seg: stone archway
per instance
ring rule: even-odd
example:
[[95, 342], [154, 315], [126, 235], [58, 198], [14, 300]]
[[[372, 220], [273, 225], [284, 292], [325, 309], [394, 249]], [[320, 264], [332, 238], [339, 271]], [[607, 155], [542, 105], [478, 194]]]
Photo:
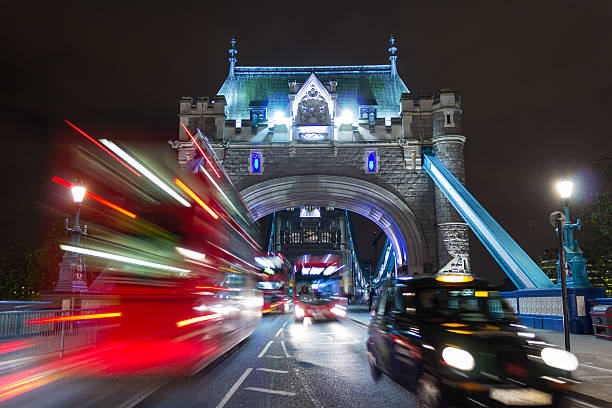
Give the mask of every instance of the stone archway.
[[298, 175], [269, 179], [255, 184], [243, 189], [241, 193], [246, 204], [255, 220], [277, 211], [303, 206], [328, 206], [350, 210], [368, 218], [381, 227], [391, 241], [399, 264], [406, 266], [409, 273], [422, 273], [424, 264], [428, 261], [428, 250], [424, 236], [415, 216], [406, 203], [394, 194], [375, 184], [361, 179], [341, 176], [321, 175]]

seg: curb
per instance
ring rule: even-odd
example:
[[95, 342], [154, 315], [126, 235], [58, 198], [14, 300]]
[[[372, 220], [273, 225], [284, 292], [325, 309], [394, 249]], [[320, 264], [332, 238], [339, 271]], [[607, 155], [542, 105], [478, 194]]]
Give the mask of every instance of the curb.
[[366, 323], [364, 323], [351, 317], [347, 314], [347, 316], [346, 317], [352, 321], [365, 327], [367, 327], [370, 325]]

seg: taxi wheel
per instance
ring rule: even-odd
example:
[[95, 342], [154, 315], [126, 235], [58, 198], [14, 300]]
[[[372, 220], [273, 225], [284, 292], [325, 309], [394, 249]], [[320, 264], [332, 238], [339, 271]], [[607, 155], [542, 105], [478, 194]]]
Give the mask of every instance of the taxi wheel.
[[369, 351], [368, 352], [368, 358], [370, 373], [372, 377], [372, 379], [376, 382], [380, 380], [382, 376], [382, 372], [378, 366], [377, 363], [376, 358], [373, 352]]
[[427, 373], [423, 373], [419, 379], [416, 388], [417, 396], [424, 408], [440, 408], [444, 407], [442, 395], [438, 382], [435, 377]]

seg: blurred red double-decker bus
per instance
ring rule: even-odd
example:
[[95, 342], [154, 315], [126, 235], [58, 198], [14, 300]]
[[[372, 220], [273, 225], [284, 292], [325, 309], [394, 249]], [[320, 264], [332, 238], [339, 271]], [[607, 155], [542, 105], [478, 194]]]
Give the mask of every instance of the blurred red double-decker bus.
[[[181, 168], [177, 163], [176, 153], [169, 148], [152, 148], [150, 143], [122, 143], [88, 137], [69, 144], [56, 170], [51, 198], [60, 209], [76, 176], [88, 188], [81, 207], [81, 223], [88, 225], [87, 236], [67, 242], [61, 246], [80, 273], [73, 278], [87, 281], [89, 288], [71, 306], [71, 314], [60, 318], [76, 338], [85, 327], [95, 326], [95, 338], [90, 346], [80, 348], [77, 354], [91, 362], [85, 369], [97, 374], [184, 374], [199, 370], [249, 336], [255, 329], [261, 317], [262, 295], [256, 287], [262, 273], [252, 260], [260, 251], [258, 230], [253, 223], [245, 205], [204, 139], [193, 139], [199, 152]], [[59, 322], [40, 319], [30, 324], [49, 325]]]
[[294, 316], [296, 321], [301, 321], [306, 318], [317, 320], [325, 320], [341, 318], [345, 317], [347, 312], [347, 300], [342, 292], [340, 271], [346, 266], [340, 264], [340, 259], [329, 254], [322, 257], [312, 257], [305, 255], [296, 261], [292, 278], [294, 291]]

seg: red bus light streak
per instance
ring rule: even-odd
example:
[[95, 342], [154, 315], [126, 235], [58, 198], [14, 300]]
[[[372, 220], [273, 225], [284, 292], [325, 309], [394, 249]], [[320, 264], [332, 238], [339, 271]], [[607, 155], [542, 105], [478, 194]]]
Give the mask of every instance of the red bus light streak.
[[195, 323], [209, 320], [221, 317], [222, 315], [218, 313], [214, 313], [212, 314], [206, 315], [180, 321], [176, 323], [176, 327], [181, 327]]
[[[137, 215], [128, 211], [109, 201], [88, 191], [85, 193], [89, 197], [117, 211], [133, 219], [137, 219]], [[71, 188], [72, 184], [58, 177], [54, 176], [51, 180], [66, 187]]]
[[197, 142], [191, 133], [185, 125], [181, 122], [181, 125], [187, 133], [196, 147], [200, 152], [203, 156], [217, 177], [220, 178], [220, 175], [215, 168], [212, 163], [204, 152], [200, 145]]
[[206, 211], [215, 219], [218, 219], [219, 217], [205, 202], [190, 189], [179, 179], [175, 177], [174, 182], [193, 199]]
[[199, 289], [214, 290], [225, 291], [229, 291], [232, 289], [228, 288], [212, 286], [197, 286], [194, 288]]
[[101, 144], [75, 125], [69, 121], [65, 120], [66, 123], [78, 132], [102, 149], [111, 156], [132, 172], [139, 177], [143, 176], [135, 170], [117, 156]]
[[56, 317], [37, 319], [27, 320], [25, 325], [31, 325], [44, 324], [58, 322], [71, 321], [88, 320], [104, 318], [119, 317], [122, 315], [119, 311], [115, 313], [104, 313], [84, 315], [76, 315]]

